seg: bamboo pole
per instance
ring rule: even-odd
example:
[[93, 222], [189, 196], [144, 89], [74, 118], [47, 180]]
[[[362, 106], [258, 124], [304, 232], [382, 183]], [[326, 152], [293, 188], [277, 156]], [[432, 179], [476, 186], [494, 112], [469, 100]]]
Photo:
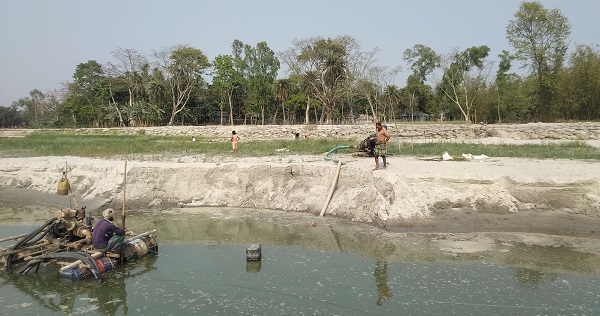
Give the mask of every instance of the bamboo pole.
[[[76, 210], [77, 209], [79, 208], [74, 192], [70, 183], [69, 182], [69, 187], [68, 192], [69, 190], [70, 194], [72, 200], [75, 205]], [[68, 182], [68, 178], [67, 175], [68, 169], [67, 162], [65, 162], [65, 168], [64, 175]]]
[[[121, 216], [122, 220], [121, 230], [122, 229], [124, 233], [126, 229], [126, 217], [125, 213], [126, 201], [126, 194], [127, 172], [127, 161], [125, 161], [124, 166], [124, 176], [123, 185], [122, 212]], [[123, 246], [123, 245], [121, 245], [119, 254], [120, 256], [119, 260], [121, 265], [125, 263], [124, 257]]]
[[336, 172], [329, 194], [325, 203], [320, 213], [320, 217], [323, 217], [326, 210], [329, 204], [334, 192], [337, 185], [338, 180], [342, 162], [338, 161]]
[[154, 229], [150, 231], [148, 231], [143, 233], [130, 238], [125, 241], [125, 243], [127, 243], [139, 238], [144, 237], [148, 235], [156, 232], [158, 230]]
[[127, 173], [127, 161], [125, 161], [124, 168], [124, 172], [123, 189], [122, 218], [122, 225], [121, 229], [125, 231], [126, 227], [125, 226], [125, 217], [126, 197], [126, 193]]
[[16, 240], [17, 239], [25, 236], [29, 234], [20, 234], [22, 235], [11, 236], [13, 237], [8, 237], [0, 239], [0, 242], [8, 241], [12, 240]]
[[51, 243], [44, 241], [30, 246], [29, 246], [14, 250], [9, 250], [0, 252], [0, 256], [2, 256], [14, 254], [28, 250], [35, 249], [37, 248], [46, 246]]
[[[83, 263], [82, 262], [81, 260], [77, 260], [59, 269], [59, 272], [62, 272], [67, 269], [75, 267]], [[96, 252], [91, 254], [91, 257], [95, 259], [102, 256], [102, 253], [100, 252]]]

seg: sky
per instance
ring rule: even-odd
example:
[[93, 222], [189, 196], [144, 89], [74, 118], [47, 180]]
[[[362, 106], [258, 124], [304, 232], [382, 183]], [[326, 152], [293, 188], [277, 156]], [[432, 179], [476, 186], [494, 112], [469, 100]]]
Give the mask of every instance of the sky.
[[[191, 0], [104, 0], [100, 1], [80, 0], [2, 0], [0, 4], [0, 106], [8, 106], [20, 98], [27, 97], [34, 88], [44, 92], [60, 88], [64, 83], [73, 81], [72, 77], [77, 65], [92, 60], [104, 64], [117, 61], [112, 54], [117, 49], [132, 49], [149, 56], [154, 51], [180, 44], [188, 45], [199, 49], [212, 61], [217, 55], [231, 54], [231, 44], [236, 39], [253, 46], [264, 41], [276, 53], [292, 48], [294, 40], [320, 36], [334, 38], [341, 35], [351, 36], [359, 42], [364, 52], [378, 48], [376, 65], [391, 67], [401, 66], [403, 70], [396, 78], [394, 83], [402, 88], [410, 71], [402, 57], [404, 51], [418, 44], [429, 46], [439, 54], [448, 54], [454, 49], [463, 50], [472, 46], [487, 45], [491, 50], [489, 59], [494, 61], [503, 50], [514, 51], [506, 39], [506, 27], [520, 6], [521, 1], [513, 0], [248, 0], [215, 0], [211, 1]], [[600, 0], [540, 0], [545, 9], [558, 8], [572, 23], [571, 52], [578, 43], [597, 47], [600, 42], [599, 23]], [[286, 77], [283, 65], [278, 77]]]

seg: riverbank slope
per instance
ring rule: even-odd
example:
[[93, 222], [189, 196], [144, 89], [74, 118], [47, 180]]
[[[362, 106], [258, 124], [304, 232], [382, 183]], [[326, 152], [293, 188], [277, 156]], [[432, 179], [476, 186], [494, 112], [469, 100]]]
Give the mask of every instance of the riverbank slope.
[[[541, 218], [549, 214], [572, 217], [582, 216], [593, 221], [600, 218], [600, 161], [543, 160], [490, 157], [486, 159], [470, 161], [435, 161], [410, 157], [389, 157], [388, 169], [375, 171], [373, 158], [353, 157], [348, 154], [335, 157], [342, 162], [336, 189], [323, 215], [372, 224], [390, 229], [402, 230], [411, 227], [422, 230], [442, 225], [431, 221], [437, 218], [450, 221], [446, 230], [470, 228], [476, 232], [481, 223], [508, 222], [521, 223], [524, 219], [532, 229], [536, 231], [534, 223], [522, 217], [527, 214]], [[66, 166], [73, 191], [82, 204], [93, 200], [97, 208], [121, 206], [124, 187], [128, 206], [134, 208], [181, 207], [201, 207], [210, 206], [266, 209], [319, 214], [323, 209], [336, 174], [337, 164], [320, 156], [282, 155], [264, 158], [227, 156], [223, 157], [188, 156], [184, 157], [131, 157], [120, 159], [97, 159], [74, 157], [0, 158], [0, 187], [21, 188], [46, 193], [56, 193], [57, 184]], [[124, 163], [127, 159], [127, 182], [124, 186]], [[471, 224], [456, 225], [463, 219], [470, 220]], [[494, 224], [483, 225], [493, 231]]]

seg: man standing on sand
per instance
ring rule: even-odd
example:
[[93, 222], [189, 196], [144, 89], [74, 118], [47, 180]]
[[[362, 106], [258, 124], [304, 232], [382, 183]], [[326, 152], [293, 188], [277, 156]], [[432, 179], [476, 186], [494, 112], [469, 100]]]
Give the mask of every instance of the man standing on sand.
[[387, 129], [383, 128], [382, 124], [378, 122], [376, 125], [376, 143], [374, 151], [374, 154], [376, 166], [374, 170], [379, 170], [379, 157], [382, 157], [383, 161], [383, 165], [382, 169], [386, 169], [386, 161], [387, 149], [386, 145], [391, 137]]

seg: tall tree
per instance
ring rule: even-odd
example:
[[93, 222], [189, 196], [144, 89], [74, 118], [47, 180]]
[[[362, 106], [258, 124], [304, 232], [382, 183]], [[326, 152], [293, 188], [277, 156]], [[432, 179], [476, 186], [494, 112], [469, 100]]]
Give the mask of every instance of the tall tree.
[[193, 93], [206, 83], [201, 76], [210, 65], [209, 61], [202, 51], [196, 48], [183, 45], [179, 45], [159, 51], [155, 51], [154, 55], [157, 59], [159, 68], [165, 77], [170, 89], [171, 103], [171, 113], [168, 125], [173, 125], [177, 115], [184, 110]]
[[33, 122], [34, 126], [38, 126], [39, 124], [39, 116], [44, 113], [43, 112], [43, 101], [45, 97], [43, 93], [37, 89], [33, 89], [35, 90], [30, 91], [31, 101], [31, 107], [29, 111], [33, 117]]
[[[359, 43], [352, 37], [346, 35], [333, 38], [316, 37], [305, 39], [299, 39], [292, 41], [294, 46], [279, 54], [291, 73], [304, 78], [305, 82], [311, 87], [305, 90], [308, 96], [314, 97], [322, 107], [322, 113], [317, 122], [333, 123], [334, 116], [339, 113], [344, 100], [349, 101], [352, 117], [353, 102], [353, 94], [360, 94], [358, 90], [366, 87], [363, 82], [373, 80], [370, 76], [375, 73], [381, 73], [381, 69], [388, 70], [384, 67], [375, 67], [377, 48], [370, 51], [363, 51]], [[307, 102], [307, 108], [306, 113], [308, 113], [310, 102]], [[310, 119], [306, 114], [306, 120]], [[380, 86], [380, 91], [384, 86]]]
[[244, 50], [245, 55], [244, 58], [246, 69], [246, 76], [248, 87], [249, 98], [252, 104], [256, 106], [260, 111], [261, 115], [261, 124], [265, 124], [266, 109], [273, 102], [273, 93], [272, 86], [280, 67], [280, 63], [274, 52], [269, 48], [266, 42], [260, 42], [254, 47], [246, 44]]
[[[17, 115], [19, 124], [23, 126], [22, 127], [34, 125], [32, 123], [32, 114], [29, 112], [32, 107], [32, 102], [30, 97], [24, 97], [12, 102], [11, 107], [14, 111], [13, 113]], [[12, 111], [6, 112], [11, 114]]]
[[213, 85], [217, 90], [222, 92], [226, 96], [229, 107], [229, 124], [234, 125], [234, 115], [233, 98], [235, 90], [241, 86], [243, 78], [241, 73], [236, 70], [235, 63], [235, 59], [229, 55], [218, 55], [213, 62], [214, 71], [213, 74]]
[[403, 100], [408, 100], [406, 109], [405, 109], [410, 116], [410, 120], [413, 121], [415, 111], [421, 111], [433, 114], [442, 114], [444, 111], [435, 104], [436, 103], [431, 101], [434, 99], [431, 87], [427, 84], [419, 79], [415, 74], [412, 74], [407, 77], [406, 85], [402, 90]]
[[[395, 77], [401, 70], [401, 66], [391, 67], [375, 65], [377, 61], [375, 57], [379, 50], [377, 47], [369, 51], [364, 51], [357, 40], [349, 36], [342, 36], [337, 38], [343, 45], [347, 53], [346, 64], [347, 77], [342, 87], [345, 91], [345, 99], [349, 102], [350, 115], [354, 121], [354, 110], [360, 103], [355, 103], [356, 97], [360, 98], [365, 96], [363, 88], [368, 87], [363, 83], [371, 82], [376, 90], [376, 94], [373, 103], [369, 103], [369, 108], [371, 109], [373, 117], [378, 117], [382, 114], [385, 114], [385, 108], [386, 103], [381, 101], [381, 93], [385, 87], [393, 82]], [[366, 108], [358, 106], [358, 109], [363, 110]], [[384, 110], [383, 112], [379, 112], [380, 108]], [[374, 108], [378, 110], [373, 114]], [[378, 106], [383, 104], [383, 108]]]
[[401, 100], [401, 92], [399, 88], [395, 85], [389, 85], [385, 86], [383, 93], [383, 98], [387, 106], [390, 110], [390, 118], [395, 119], [397, 114]]
[[14, 101], [10, 107], [4, 107], [0, 106], [0, 128], [10, 128], [21, 127], [25, 124], [22, 114], [22, 110], [19, 109], [18, 101]]
[[[119, 62], [115, 64], [109, 63], [108, 65], [112, 75], [124, 81], [128, 89], [129, 99], [128, 106], [131, 112], [134, 106], [134, 102], [136, 102], [136, 93], [139, 91], [144, 91], [142, 77], [143, 79], [143, 70], [147, 68], [148, 60], [144, 55], [133, 49], [127, 49], [119, 48], [111, 53]], [[134, 116], [130, 114], [130, 126], [136, 126], [136, 121]]]
[[470, 111], [473, 106], [479, 90], [485, 82], [486, 76], [486, 66], [485, 59], [488, 55], [490, 50], [488, 46], [482, 46], [476, 47], [474, 46], [462, 52], [457, 51], [449, 55], [443, 68], [444, 73], [442, 79], [438, 82], [437, 87], [450, 101], [456, 105], [462, 115], [465, 122], [471, 122], [471, 115]]
[[[144, 88], [151, 104], [153, 108], [162, 110], [165, 106], [166, 103], [169, 98], [169, 87], [164, 75], [158, 67], [154, 67], [144, 80]], [[161, 121], [161, 117], [157, 117], [157, 121]]]
[[421, 83], [425, 83], [429, 74], [434, 70], [440, 66], [441, 58], [434, 50], [426, 46], [421, 44], [417, 44], [411, 49], [404, 50], [403, 59], [409, 63], [409, 68], [413, 71], [413, 76]]
[[246, 94], [247, 92], [247, 80], [245, 72], [247, 68], [246, 61], [244, 57], [244, 53], [245, 45], [242, 41], [236, 39], [232, 43], [232, 56], [234, 59], [234, 68], [240, 77], [241, 75], [241, 80], [240, 84], [233, 92], [233, 99], [236, 104], [238, 104], [238, 108], [243, 111], [244, 120], [244, 124], [248, 123], [247, 122], [248, 114], [255, 116], [255, 113], [247, 111], [250, 107], [247, 103], [248, 99]]
[[405, 90], [408, 100], [409, 108], [412, 122], [414, 115], [414, 109], [416, 104], [418, 109], [424, 111], [427, 106], [427, 101], [432, 99], [431, 92], [431, 87], [426, 84], [427, 78], [433, 71], [441, 65], [441, 57], [431, 48], [421, 44], [416, 44], [413, 48], [405, 50], [402, 58], [407, 61], [412, 72], [407, 79], [407, 83]]
[[131, 111], [135, 113], [134, 118], [138, 125], [145, 126], [150, 126], [162, 123], [164, 120], [164, 115], [167, 110], [170, 110], [170, 106], [168, 103], [170, 99], [168, 83], [166, 81], [163, 74], [158, 67], [154, 67], [150, 64], [143, 64], [140, 73], [141, 86], [137, 88], [138, 91], [136, 99], [132, 106]]
[[[305, 118], [305, 124], [310, 124], [310, 112], [311, 102], [312, 98], [316, 92], [314, 87], [311, 83], [315, 81], [314, 76], [316, 76], [313, 71], [302, 75], [291, 75], [296, 76], [299, 80], [299, 87], [302, 92], [306, 97]], [[315, 122], [319, 122], [316, 114], [316, 106], [314, 106], [315, 114]]]
[[60, 105], [64, 99], [64, 92], [59, 89], [53, 89], [43, 93], [44, 97], [42, 104], [42, 107], [40, 111], [40, 125], [50, 125], [54, 124], [57, 120], [57, 111]]
[[566, 105], [569, 112], [573, 112], [573, 117], [582, 120], [598, 120], [600, 117], [600, 51], [596, 50], [592, 47], [587, 45], [578, 45], [570, 58], [570, 66], [565, 75], [565, 79], [563, 85], [566, 89], [568, 93], [563, 99], [561, 103]]
[[[379, 105], [380, 103], [381, 90], [379, 86], [372, 81], [364, 79], [361, 79], [355, 83], [352, 96], [354, 101], [363, 100], [367, 104], [373, 118], [377, 122], [381, 121], [381, 113]], [[365, 113], [367, 110], [365, 108]]]
[[69, 89], [70, 91], [66, 104], [72, 118], [73, 122], [77, 127], [78, 124], [87, 125], [91, 124], [96, 127], [100, 126], [102, 103], [101, 97], [102, 93], [102, 88], [106, 80], [103, 67], [96, 60], [89, 60], [89, 62], [78, 64], [73, 76], [74, 80]]
[[294, 46], [281, 54], [281, 57], [292, 73], [302, 76], [308, 74], [307, 79], [312, 79], [309, 83], [315, 93], [315, 97], [323, 104], [327, 122], [332, 124], [334, 117], [334, 113], [341, 98], [347, 91], [348, 76], [348, 50], [347, 52], [348, 37], [339, 37], [334, 39], [317, 37], [303, 40], [296, 40], [293, 42]]
[[511, 61], [515, 58], [508, 51], [504, 50], [498, 56], [500, 60], [496, 76], [497, 96], [497, 110], [498, 122], [502, 122], [501, 115], [501, 102], [503, 94], [507, 85], [508, 76], [508, 72], [511, 67]]
[[566, 17], [557, 9], [549, 10], [545, 8], [538, 2], [523, 2], [506, 28], [508, 42], [516, 49], [516, 56], [528, 66], [537, 79], [537, 91], [536, 114], [547, 120], [551, 119], [552, 112], [550, 108], [553, 104], [557, 75], [563, 65], [568, 46], [568, 38], [571, 32], [571, 25]]
[[278, 79], [280, 80], [275, 80], [274, 85], [274, 91], [276, 100], [280, 103], [282, 109], [283, 123], [287, 123], [286, 114], [285, 103], [290, 97], [293, 91], [293, 87], [291, 81], [288, 79]]

